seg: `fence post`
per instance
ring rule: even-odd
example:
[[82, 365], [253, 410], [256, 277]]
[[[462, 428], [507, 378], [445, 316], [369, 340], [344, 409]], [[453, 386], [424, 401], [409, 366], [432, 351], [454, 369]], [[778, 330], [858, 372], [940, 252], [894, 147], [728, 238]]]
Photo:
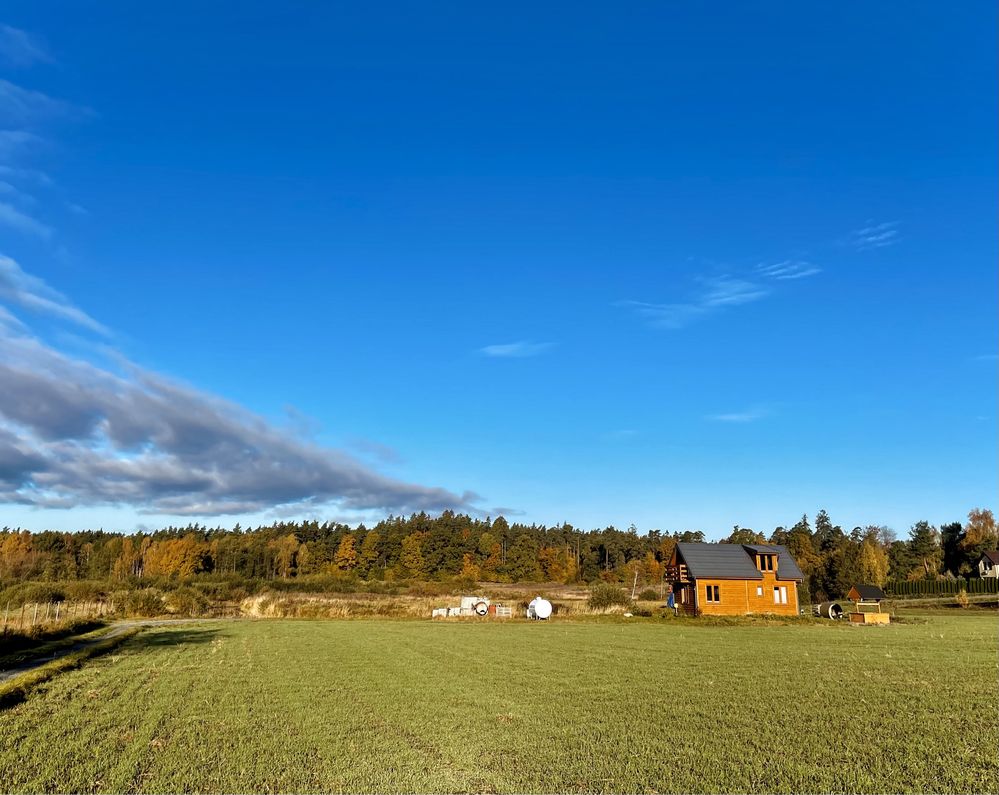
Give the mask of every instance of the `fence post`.
[[58, 622], [60, 613], [61, 602], [57, 602], [56, 604], [55, 621]]
[[5, 607], [4, 616], [3, 630], [6, 634], [8, 623], [9, 610], [10, 604], [8, 599]]
[[46, 603], [45, 614], [43, 620], [44, 624], [48, 622], [49, 614], [50, 612], [51, 602], [47, 601]]
[[32, 622], [31, 626], [34, 627], [37, 620], [38, 608], [38, 602], [34, 603], [34, 608], [32, 618]]

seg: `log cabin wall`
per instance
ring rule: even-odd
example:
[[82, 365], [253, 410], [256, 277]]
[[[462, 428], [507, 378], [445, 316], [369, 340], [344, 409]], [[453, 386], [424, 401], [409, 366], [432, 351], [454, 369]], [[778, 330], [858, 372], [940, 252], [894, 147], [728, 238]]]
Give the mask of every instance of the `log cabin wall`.
[[[703, 578], [696, 580], [698, 603], [701, 613], [705, 615], [743, 615], [750, 612], [747, 596], [747, 580], [735, 580]], [[709, 601], [707, 597], [707, 587], [718, 588], [719, 601], [715, 602]]]

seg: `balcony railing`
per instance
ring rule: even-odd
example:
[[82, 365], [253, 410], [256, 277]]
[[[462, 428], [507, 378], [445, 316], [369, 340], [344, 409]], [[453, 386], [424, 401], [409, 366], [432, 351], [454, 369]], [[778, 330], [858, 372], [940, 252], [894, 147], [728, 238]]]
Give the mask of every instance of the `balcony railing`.
[[675, 566], [667, 565], [665, 569], [665, 580], [677, 582], [685, 582], [689, 581], [687, 566], [684, 564], [680, 564]]

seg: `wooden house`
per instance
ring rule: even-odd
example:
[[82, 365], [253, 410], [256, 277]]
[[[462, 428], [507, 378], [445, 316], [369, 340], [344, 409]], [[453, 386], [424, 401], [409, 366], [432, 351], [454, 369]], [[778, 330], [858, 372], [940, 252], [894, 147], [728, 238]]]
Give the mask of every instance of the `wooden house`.
[[674, 597], [678, 610], [694, 615], [741, 615], [755, 613], [772, 613], [796, 616], [799, 612], [797, 585], [804, 579], [800, 569], [785, 546], [694, 543], [677, 543], [666, 571], [667, 581], [672, 583]]
[[984, 552], [978, 562], [978, 568], [979, 576], [983, 578], [999, 578], [999, 551], [994, 550]]

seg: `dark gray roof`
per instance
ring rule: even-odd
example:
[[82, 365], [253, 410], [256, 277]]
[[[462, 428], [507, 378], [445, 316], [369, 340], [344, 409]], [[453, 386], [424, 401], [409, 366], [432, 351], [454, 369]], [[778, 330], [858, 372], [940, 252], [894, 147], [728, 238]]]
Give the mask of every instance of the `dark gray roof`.
[[751, 550], [752, 553], [778, 553], [777, 570], [780, 579], [789, 579], [804, 580], [804, 576], [798, 565], [786, 547], [782, 545], [744, 545], [747, 550]]
[[888, 598], [879, 586], [867, 584], [857, 584], [852, 588], [848, 598], [853, 598], [854, 591], [860, 599], [867, 600], [880, 600]]
[[762, 579], [763, 575], [757, 569], [753, 561], [742, 546], [737, 544], [690, 543], [682, 542], [677, 544], [677, 549], [692, 578], [749, 579]]
[[721, 543], [690, 543], [682, 542], [677, 544], [678, 552], [693, 578], [746, 579], [763, 579], [763, 575], [756, 567], [755, 554], [762, 553], [778, 554], [777, 575], [781, 580], [803, 580], [804, 576], [786, 547], [778, 545], [745, 545]]

